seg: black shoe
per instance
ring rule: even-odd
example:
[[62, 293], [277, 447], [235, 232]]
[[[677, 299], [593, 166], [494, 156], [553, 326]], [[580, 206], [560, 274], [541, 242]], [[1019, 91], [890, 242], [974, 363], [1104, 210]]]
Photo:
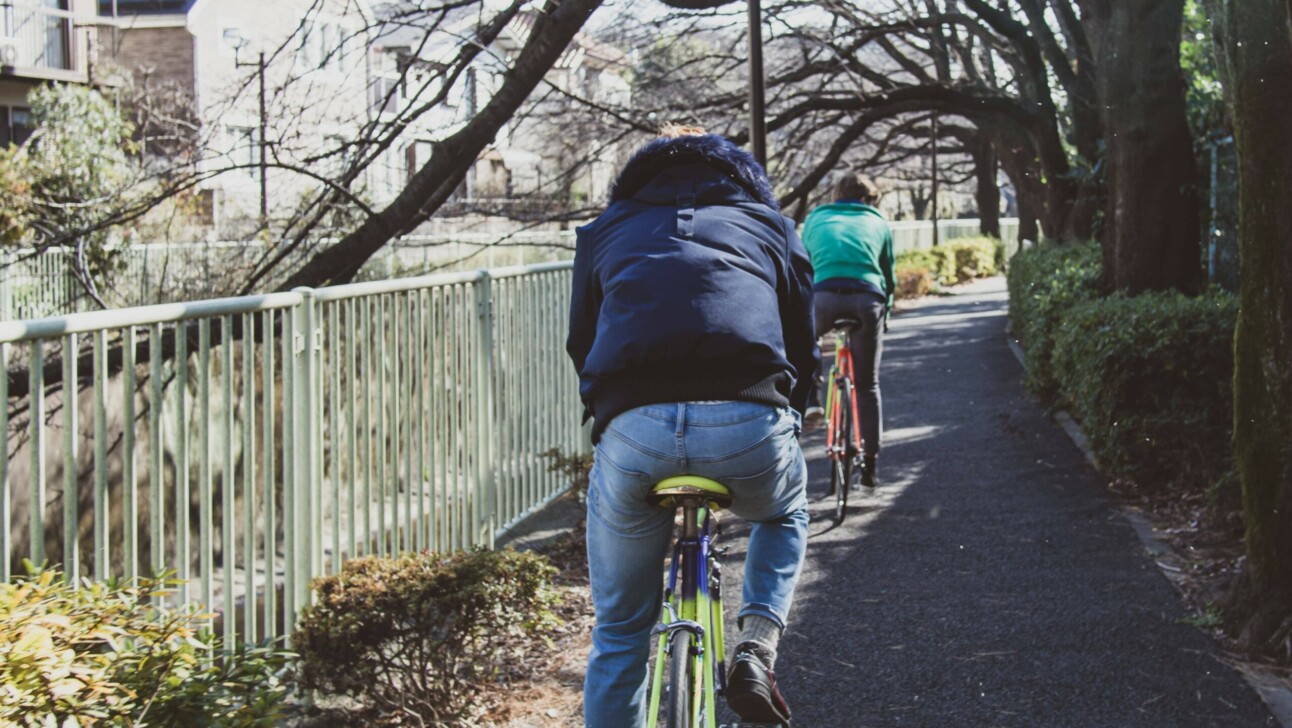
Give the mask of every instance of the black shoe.
[[876, 456], [868, 455], [863, 460], [861, 479], [861, 483], [865, 488], [873, 489], [877, 487], [876, 472]]
[[728, 675], [726, 698], [728, 705], [745, 722], [790, 726], [790, 710], [785, 700], [779, 692], [773, 671], [767, 668], [756, 644], [748, 642], [738, 645]]

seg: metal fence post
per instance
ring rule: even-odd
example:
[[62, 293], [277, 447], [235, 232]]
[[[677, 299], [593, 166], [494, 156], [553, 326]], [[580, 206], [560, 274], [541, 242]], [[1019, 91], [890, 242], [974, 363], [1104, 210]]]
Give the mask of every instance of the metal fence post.
[[322, 559], [322, 514], [320, 506], [320, 453], [321, 413], [318, 359], [321, 351], [322, 333], [318, 301], [314, 289], [301, 287], [294, 290], [302, 295], [302, 304], [294, 309], [293, 356], [293, 417], [295, 445], [294, 453], [293, 486], [295, 493], [295, 512], [284, 515], [296, 524], [296, 542], [300, 548], [294, 568], [298, 570], [296, 604], [297, 611], [310, 603], [310, 580], [321, 573]]
[[492, 441], [494, 434], [493, 411], [494, 372], [493, 361], [493, 315], [491, 275], [482, 269], [474, 286], [476, 323], [475, 362], [473, 397], [476, 409], [476, 463], [477, 499], [483, 498], [484, 510], [477, 514], [479, 520], [475, 526], [482, 531], [484, 546], [493, 548], [498, 512]]
[[11, 288], [10, 283], [12, 262], [10, 253], [6, 250], [0, 250], [0, 320], [10, 320], [13, 316], [13, 308], [11, 300]]

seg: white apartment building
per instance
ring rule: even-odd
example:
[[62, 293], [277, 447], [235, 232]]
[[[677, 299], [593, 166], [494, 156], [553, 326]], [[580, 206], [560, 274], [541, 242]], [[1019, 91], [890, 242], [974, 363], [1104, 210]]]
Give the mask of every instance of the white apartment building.
[[[201, 153], [200, 168], [211, 175], [201, 183], [200, 216], [210, 222], [213, 237], [241, 236], [259, 227], [262, 205], [270, 220], [292, 214], [307, 196], [341, 171], [344, 155], [353, 153], [358, 141], [437, 92], [443, 70], [485, 14], [498, 9], [495, 0], [460, 11], [429, 36], [417, 23], [393, 21], [409, 3], [345, 0], [0, 0], [0, 144], [22, 143], [33, 127], [25, 96], [35, 85], [55, 80], [118, 87], [128, 75], [136, 88], [185, 100]], [[623, 53], [580, 34], [533, 95], [549, 99], [536, 105], [536, 117], [509, 122], [483, 154], [444, 215], [486, 203], [500, 209], [522, 195], [537, 205], [604, 199], [619, 158], [613, 148], [570, 179], [555, 179], [572, 155], [588, 152], [587, 140], [577, 131], [562, 128], [561, 106], [577, 95], [608, 104], [626, 104], [630, 90]], [[459, 130], [497, 91], [507, 64], [520, 51], [533, 25], [533, 13], [520, 13], [447, 92], [445, 101], [413, 120], [350, 188], [376, 207], [392, 201], [412, 173], [427, 161], [433, 143]], [[275, 163], [261, 174], [261, 150]]]
[[[572, 181], [554, 179], [556, 170], [565, 168], [568, 156], [588, 152], [588, 140], [572, 129], [562, 129], [561, 106], [573, 95], [609, 105], [626, 105], [630, 95], [625, 54], [582, 33], [577, 36], [530, 98], [547, 100], [529, 104], [529, 114], [506, 123], [468, 175], [449, 210], [485, 207], [501, 208], [523, 196], [527, 205], [562, 204], [572, 195], [594, 199], [604, 198], [618, 160], [617, 150], [610, 149]], [[533, 12], [520, 13], [447, 93], [446, 102], [418, 118], [387, 153], [374, 174], [373, 199], [383, 203], [399, 192], [403, 179], [426, 161], [433, 143], [456, 132], [485, 105], [500, 86], [508, 64], [520, 51], [533, 27]], [[395, 23], [384, 23], [373, 39], [374, 107], [380, 120], [394, 121], [402, 111], [440, 90], [436, 83], [439, 72], [458, 51], [459, 38], [480, 20], [475, 12], [465, 12], [448, 22], [440, 33], [428, 40], [420, 30]], [[396, 2], [377, 7], [378, 18], [396, 15], [408, 4]], [[551, 93], [552, 86], [564, 93]]]
[[[259, 0], [100, 0], [100, 64], [131, 74], [136, 85], [177, 90], [188, 95], [203, 149], [202, 167], [211, 173], [227, 170], [202, 183], [206, 212], [216, 224], [217, 234], [237, 234], [258, 220], [262, 203], [270, 218], [291, 213], [308, 192], [322, 183], [310, 175], [331, 172], [325, 156], [359, 134], [369, 116], [367, 100], [371, 11], [365, 0]], [[262, 197], [261, 151], [276, 164], [266, 169]], [[260, 87], [263, 80], [265, 94], [262, 110]]]

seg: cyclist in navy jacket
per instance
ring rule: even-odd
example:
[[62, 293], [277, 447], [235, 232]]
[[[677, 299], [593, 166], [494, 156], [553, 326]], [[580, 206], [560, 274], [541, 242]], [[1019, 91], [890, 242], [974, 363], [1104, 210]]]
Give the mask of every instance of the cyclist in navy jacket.
[[615, 183], [608, 209], [594, 222], [578, 230], [568, 350], [578, 372], [586, 417], [594, 418], [595, 455], [588, 498], [588, 556], [597, 621], [585, 684], [585, 720], [591, 727], [639, 725], [644, 721], [649, 636], [662, 600], [662, 563], [672, 532], [673, 514], [646, 501], [651, 487], [664, 477], [692, 473], [724, 482], [733, 493], [732, 512], [753, 522], [745, 575], [739, 639], [732, 664], [728, 699], [749, 722], [788, 722], [789, 710], [777, 689], [772, 668], [807, 543], [806, 470], [797, 437], [819, 359], [813, 323], [811, 264], [790, 220], [781, 215], [764, 170], [750, 155], [722, 137], [681, 127], [646, 145], [630, 160]]

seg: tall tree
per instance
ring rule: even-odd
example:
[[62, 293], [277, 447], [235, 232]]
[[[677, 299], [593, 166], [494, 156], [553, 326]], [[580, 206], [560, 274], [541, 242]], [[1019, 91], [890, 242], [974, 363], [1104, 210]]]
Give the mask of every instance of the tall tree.
[[1130, 293], [1169, 289], [1196, 292], [1202, 284], [1201, 247], [1198, 212], [1197, 171], [1186, 113], [1185, 87], [1180, 67], [1180, 38], [1185, 0], [1082, 0], [1083, 17], [1094, 46], [1106, 152], [1108, 194], [1103, 231], [1105, 274], [1112, 286]]
[[1292, 146], [1288, 142], [1292, 112], [1292, 30], [1292, 8], [1283, 0], [1208, 0], [1216, 26], [1238, 156], [1240, 199], [1240, 311], [1235, 340], [1235, 456], [1242, 483], [1246, 528], [1247, 571], [1235, 605], [1245, 618], [1240, 638], [1250, 648], [1283, 653], [1292, 621]]

